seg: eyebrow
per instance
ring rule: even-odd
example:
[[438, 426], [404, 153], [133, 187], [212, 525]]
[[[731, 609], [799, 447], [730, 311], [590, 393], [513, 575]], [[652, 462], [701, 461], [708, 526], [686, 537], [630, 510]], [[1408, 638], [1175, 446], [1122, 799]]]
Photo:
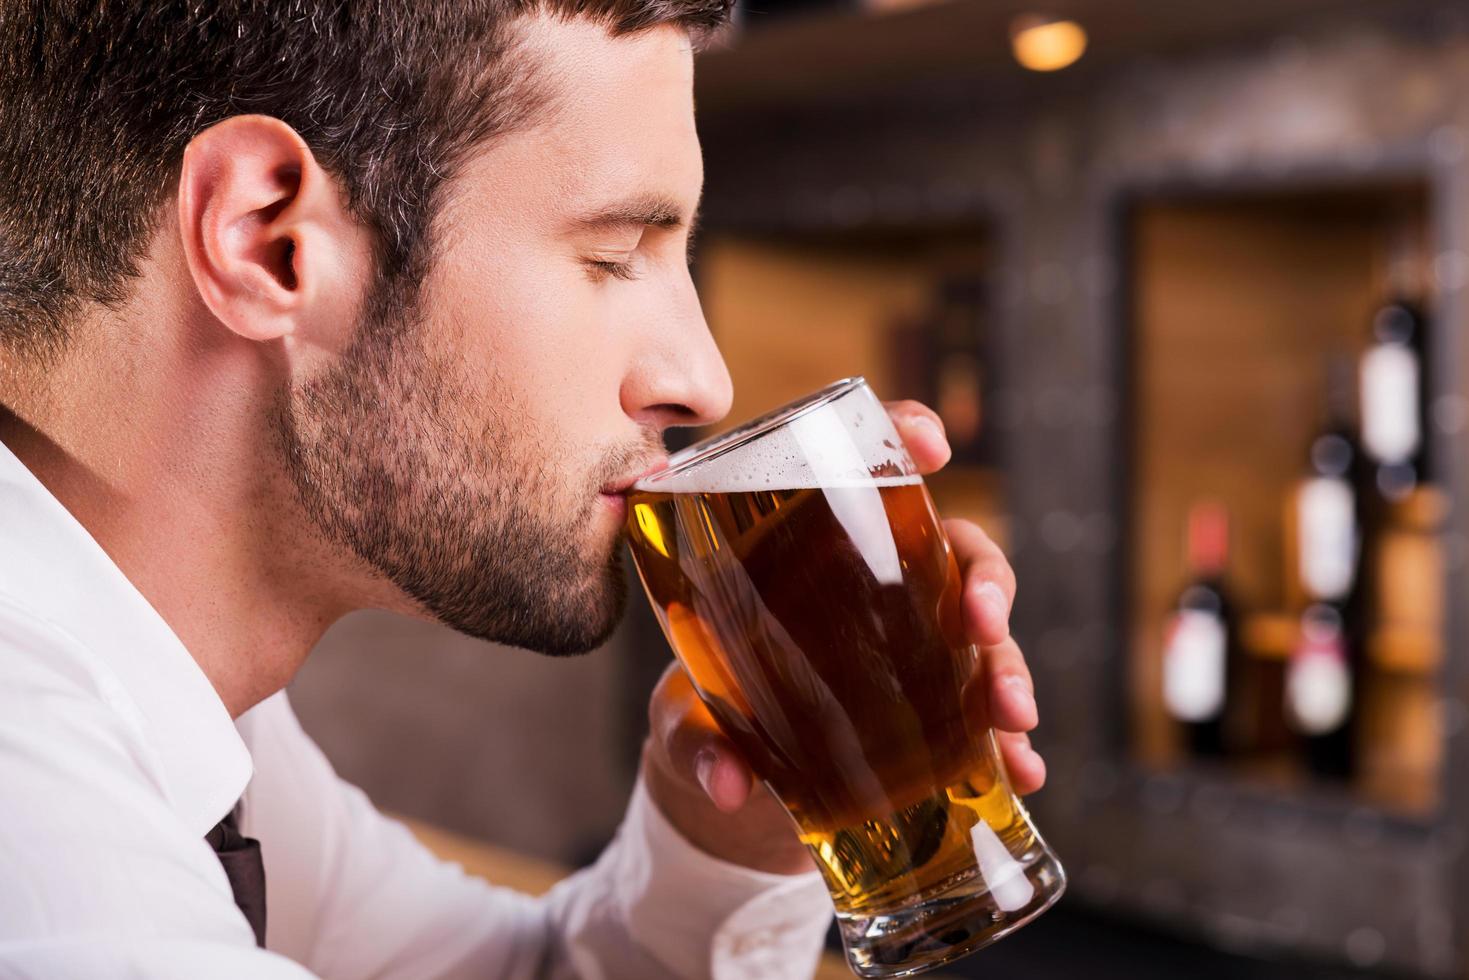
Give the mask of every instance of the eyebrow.
[[[674, 229], [686, 224], [682, 207], [671, 199], [658, 195], [651, 195], [616, 203], [584, 215], [574, 220], [577, 226], [588, 229], [634, 226], [644, 226], [665, 229]], [[697, 212], [688, 219], [691, 231], [697, 223]]]

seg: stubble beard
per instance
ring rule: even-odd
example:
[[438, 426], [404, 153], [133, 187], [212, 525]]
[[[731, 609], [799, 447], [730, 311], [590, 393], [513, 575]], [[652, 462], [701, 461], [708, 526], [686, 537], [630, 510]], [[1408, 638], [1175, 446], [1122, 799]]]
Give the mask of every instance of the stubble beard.
[[524, 416], [507, 405], [489, 410], [477, 429], [468, 422], [470, 408], [483, 402], [465, 391], [463, 362], [443, 362], [424, 348], [425, 325], [410, 312], [369, 315], [339, 364], [325, 374], [282, 391], [273, 418], [283, 464], [308, 519], [332, 545], [346, 549], [442, 623], [467, 635], [555, 655], [582, 654], [604, 643], [626, 608], [627, 586], [618, 544], [621, 536], [592, 534], [600, 506], [598, 491], [647, 453], [642, 447], [607, 453], [591, 473], [575, 474], [512, 422]]

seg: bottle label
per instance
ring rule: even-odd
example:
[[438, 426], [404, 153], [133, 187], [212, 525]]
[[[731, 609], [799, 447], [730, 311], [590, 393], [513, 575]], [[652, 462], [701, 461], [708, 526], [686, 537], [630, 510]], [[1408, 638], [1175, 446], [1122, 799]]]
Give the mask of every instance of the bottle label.
[[1304, 481], [1297, 492], [1297, 519], [1299, 538], [1299, 573], [1302, 584], [1314, 600], [1337, 600], [1346, 596], [1354, 583], [1358, 546], [1354, 493], [1347, 481], [1337, 478], [1319, 477]]
[[1367, 452], [1376, 460], [1383, 463], [1405, 463], [1416, 453], [1422, 436], [1419, 420], [1420, 367], [1415, 352], [1403, 344], [1388, 343], [1375, 345], [1362, 359], [1360, 376], [1362, 440]]
[[1200, 610], [1182, 610], [1174, 616], [1168, 630], [1163, 662], [1165, 707], [1173, 717], [1186, 722], [1202, 722], [1220, 717], [1225, 703], [1227, 632], [1224, 622], [1215, 615]]
[[1296, 729], [1305, 735], [1322, 735], [1335, 731], [1346, 722], [1352, 703], [1350, 670], [1340, 632], [1336, 631], [1331, 637], [1320, 639], [1305, 637], [1293, 655], [1287, 672], [1286, 693], [1288, 713]]

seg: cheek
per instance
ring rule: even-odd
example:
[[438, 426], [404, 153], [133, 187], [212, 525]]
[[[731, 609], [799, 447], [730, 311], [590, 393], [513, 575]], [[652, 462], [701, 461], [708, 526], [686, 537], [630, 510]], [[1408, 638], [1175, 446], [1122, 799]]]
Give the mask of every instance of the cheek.
[[546, 448], [547, 458], [578, 459], [626, 436], [619, 427], [621, 386], [632, 352], [622, 349], [631, 335], [617, 325], [625, 311], [615, 309], [609, 299], [616, 295], [587, 280], [583, 271], [563, 257], [540, 255], [521, 247], [502, 257], [481, 255], [473, 263], [444, 263], [429, 292], [437, 344], [466, 379], [467, 393], [516, 435]]

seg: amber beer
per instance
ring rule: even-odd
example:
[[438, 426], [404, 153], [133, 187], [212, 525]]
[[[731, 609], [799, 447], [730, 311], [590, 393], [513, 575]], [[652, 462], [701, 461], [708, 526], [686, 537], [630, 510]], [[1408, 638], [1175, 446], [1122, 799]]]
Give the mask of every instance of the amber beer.
[[[700, 447], [668, 477], [644, 481], [629, 497], [628, 537], [644, 584], [677, 655], [723, 730], [790, 813], [831, 890], [854, 969], [865, 976], [886, 976], [948, 961], [987, 942], [1040, 911], [1058, 896], [1064, 879], [1007, 783], [981, 709], [986, 695], [976, 652], [961, 624], [959, 571], [929, 495], [893, 436], [875, 442], [893, 457], [854, 473], [850, 465], [820, 465], [832, 478], [815, 487], [812, 465], [792, 466], [792, 444], [752, 457], [753, 472], [733, 472], [739, 461], [717, 446], [700, 472]], [[879, 406], [853, 418], [892, 431]], [[815, 428], [825, 439], [836, 431], [830, 423]], [[725, 439], [752, 438], [744, 429]]]

